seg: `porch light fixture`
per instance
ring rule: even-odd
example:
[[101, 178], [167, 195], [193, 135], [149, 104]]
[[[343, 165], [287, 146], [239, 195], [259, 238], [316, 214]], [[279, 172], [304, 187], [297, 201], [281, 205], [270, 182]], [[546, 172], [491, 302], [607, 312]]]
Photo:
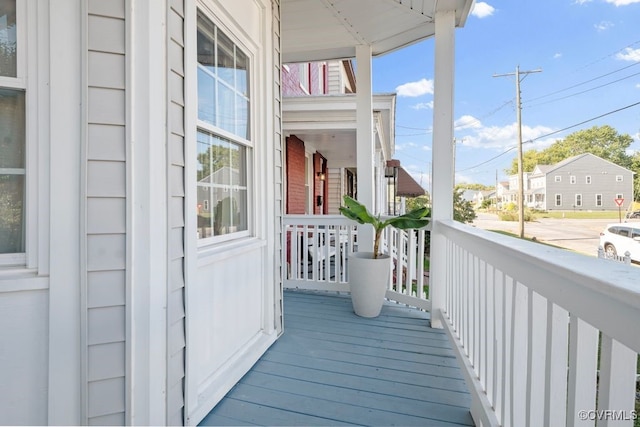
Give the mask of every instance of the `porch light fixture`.
[[321, 181], [324, 181], [325, 179], [325, 174], [321, 172], [319, 172], [318, 171], [317, 176]]

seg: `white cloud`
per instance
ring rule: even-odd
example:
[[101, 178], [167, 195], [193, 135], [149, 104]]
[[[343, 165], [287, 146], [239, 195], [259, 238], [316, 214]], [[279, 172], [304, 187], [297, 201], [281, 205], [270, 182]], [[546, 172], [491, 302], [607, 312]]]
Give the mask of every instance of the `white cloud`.
[[476, 2], [473, 9], [471, 13], [472, 15], [481, 19], [490, 16], [494, 14], [495, 8], [485, 2]]
[[399, 144], [395, 144], [395, 151], [401, 151], [418, 147], [418, 144], [417, 144], [413, 142], [406, 142], [408, 143]]
[[637, 3], [640, 3], [640, 0], [606, 0], [607, 3], [613, 4], [616, 6], [624, 6]]
[[557, 53], [553, 55], [553, 57], [554, 59], [558, 59], [562, 57], [562, 53]]
[[589, 3], [594, 0], [575, 0], [574, 4], [582, 5], [588, 3]]
[[637, 83], [635, 87], [639, 89], [640, 89], [640, 83], [638, 83], [638, 85]]
[[412, 106], [410, 107], [416, 110], [429, 109], [433, 109], [433, 101], [430, 102], [420, 103], [419, 103]]
[[[478, 148], [485, 148], [494, 149], [499, 151], [513, 147], [517, 144], [518, 138], [518, 134], [517, 123], [501, 126], [484, 126], [478, 120], [472, 128], [473, 132], [462, 137], [462, 144], [467, 147]], [[543, 126], [537, 126], [531, 127], [523, 124], [522, 128], [523, 142], [538, 138], [553, 131], [553, 129]], [[536, 149], [545, 148], [555, 142], [555, 138], [547, 138], [527, 144], [527, 149], [536, 148]]]
[[463, 129], [475, 128], [477, 129], [482, 127], [480, 120], [470, 115], [462, 115], [459, 119], [455, 120], [454, 124], [454, 128], [458, 130]]
[[605, 31], [615, 26], [614, 25], [612, 22], [608, 21], [602, 21], [599, 23], [594, 25], [597, 31]]
[[424, 78], [418, 81], [406, 83], [395, 88], [398, 96], [415, 97], [421, 96], [427, 94], [433, 94], [434, 90], [434, 84], [433, 80], [428, 80]]
[[616, 55], [616, 59], [623, 60], [627, 61], [640, 62], [640, 49], [633, 49], [628, 47], [624, 49], [623, 53], [619, 53]]

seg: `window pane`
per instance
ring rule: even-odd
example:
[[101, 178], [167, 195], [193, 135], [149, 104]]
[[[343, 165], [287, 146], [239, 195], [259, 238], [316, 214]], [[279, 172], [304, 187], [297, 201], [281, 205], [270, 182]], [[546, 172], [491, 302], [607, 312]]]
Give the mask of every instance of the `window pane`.
[[247, 56], [238, 48], [236, 51], [236, 88], [239, 93], [247, 97], [249, 96], [249, 84], [248, 79], [249, 69], [249, 65]]
[[24, 242], [24, 175], [13, 175], [0, 173], [0, 254], [5, 253], [21, 253], [25, 251]]
[[246, 185], [247, 175], [246, 156], [247, 148], [228, 140], [198, 131], [198, 238], [204, 238], [247, 230], [247, 190]]
[[215, 87], [216, 85], [214, 77], [202, 67], [198, 67], [198, 119], [214, 125], [216, 124], [215, 117], [216, 113], [215, 106]]
[[17, 77], [17, 49], [16, 26], [16, 0], [0, 0], [0, 76], [13, 77]]
[[198, 20], [198, 119], [245, 139], [249, 139], [250, 132], [248, 108], [250, 104], [249, 85], [249, 58], [236, 44], [209, 20], [204, 15], [200, 14]]
[[218, 83], [218, 105], [217, 126], [236, 135], [235, 122], [235, 111], [234, 104], [235, 96], [233, 90], [223, 83]]
[[0, 89], [0, 253], [24, 253], [24, 232], [25, 154], [25, 100], [24, 93], [20, 91]]
[[217, 72], [219, 79], [227, 83], [230, 87], [235, 87], [234, 76], [234, 71], [235, 67], [234, 62], [234, 45], [232, 41], [220, 31], [218, 31], [217, 48]]
[[198, 63], [201, 65], [214, 75], [215, 71], [214, 65], [215, 63], [215, 43], [214, 39], [215, 31], [215, 26], [205, 17], [199, 14], [198, 19], [197, 50], [198, 54]]
[[250, 139], [249, 130], [249, 102], [244, 96], [238, 95], [240, 96], [236, 96], [236, 104], [235, 102], [236, 112], [235, 114], [236, 118], [236, 134], [248, 140]]

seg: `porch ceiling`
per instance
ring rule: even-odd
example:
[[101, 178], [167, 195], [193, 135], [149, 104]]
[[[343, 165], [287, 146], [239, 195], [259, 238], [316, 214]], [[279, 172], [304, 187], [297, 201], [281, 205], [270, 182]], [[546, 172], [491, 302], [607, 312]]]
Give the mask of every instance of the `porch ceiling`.
[[435, 27], [434, 21], [437, 10], [456, 10], [456, 26], [463, 27], [474, 0], [282, 0], [282, 43], [283, 63], [306, 62], [333, 59], [354, 58], [356, 45], [371, 45], [373, 56], [378, 56], [430, 37], [434, 35]]
[[[356, 103], [354, 95], [340, 95], [338, 96], [309, 96], [284, 98], [283, 105], [283, 129], [286, 135], [294, 135], [304, 141], [307, 149], [320, 152], [327, 160], [330, 167], [356, 167]], [[380, 94], [373, 96], [373, 112], [375, 131], [375, 147], [383, 151], [384, 156], [387, 160], [393, 155], [394, 147], [395, 105], [395, 94]]]

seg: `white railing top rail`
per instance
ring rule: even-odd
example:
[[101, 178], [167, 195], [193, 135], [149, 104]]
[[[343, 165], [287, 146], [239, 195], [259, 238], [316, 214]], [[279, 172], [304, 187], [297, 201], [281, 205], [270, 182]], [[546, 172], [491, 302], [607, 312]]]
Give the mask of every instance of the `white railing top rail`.
[[433, 226], [434, 231], [442, 234], [460, 246], [544, 297], [557, 304], [635, 351], [640, 353], [640, 335], [637, 330], [640, 320], [640, 271], [637, 267], [586, 256], [563, 249], [502, 235], [468, 226], [452, 220], [436, 222]]

